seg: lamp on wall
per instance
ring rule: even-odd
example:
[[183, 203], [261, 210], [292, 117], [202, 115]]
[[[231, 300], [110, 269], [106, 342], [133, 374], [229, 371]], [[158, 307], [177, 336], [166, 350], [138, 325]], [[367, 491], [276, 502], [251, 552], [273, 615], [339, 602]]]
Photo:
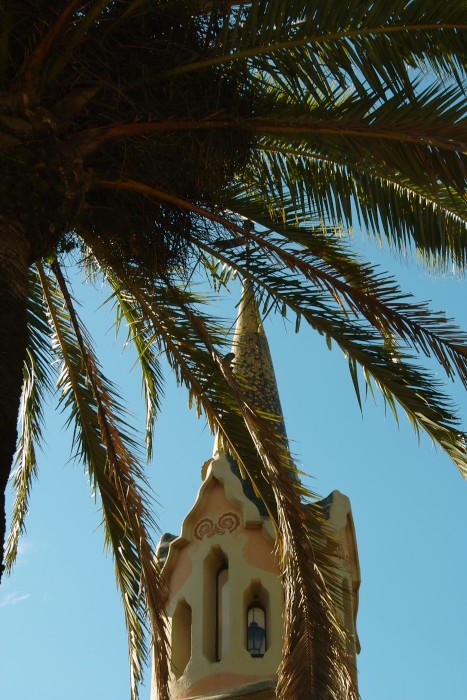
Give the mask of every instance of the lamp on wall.
[[262, 657], [265, 652], [266, 644], [265, 611], [261, 606], [255, 604], [250, 606], [247, 612], [247, 649], [252, 657]]

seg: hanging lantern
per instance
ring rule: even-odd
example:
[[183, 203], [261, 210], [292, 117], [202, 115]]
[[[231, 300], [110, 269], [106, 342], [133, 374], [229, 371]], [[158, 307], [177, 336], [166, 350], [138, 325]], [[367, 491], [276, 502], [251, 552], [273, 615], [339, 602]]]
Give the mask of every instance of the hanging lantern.
[[255, 604], [248, 609], [247, 614], [247, 649], [252, 657], [261, 657], [265, 654], [266, 644], [265, 611], [261, 606]]

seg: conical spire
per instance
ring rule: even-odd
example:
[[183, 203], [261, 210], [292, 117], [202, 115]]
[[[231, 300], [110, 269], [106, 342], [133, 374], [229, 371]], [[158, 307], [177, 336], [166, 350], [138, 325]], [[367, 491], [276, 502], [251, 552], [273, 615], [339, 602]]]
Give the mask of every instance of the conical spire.
[[[268, 342], [263, 327], [251, 282], [244, 280], [232, 347], [232, 369], [238, 381], [257, 410], [266, 417], [277, 421], [277, 434], [287, 440], [286, 432], [275, 374]], [[219, 452], [219, 434], [215, 436], [213, 455]]]
[[235, 356], [232, 363], [233, 372], [250, 400], [258, 411], [267, 417], [277, 421], [278, 433], [286, 437], [285, 427], [276, 379], [268, 342], [263, 327], [251, 282], [244, 280], [243, 287], [232, 348], [232, 352]]

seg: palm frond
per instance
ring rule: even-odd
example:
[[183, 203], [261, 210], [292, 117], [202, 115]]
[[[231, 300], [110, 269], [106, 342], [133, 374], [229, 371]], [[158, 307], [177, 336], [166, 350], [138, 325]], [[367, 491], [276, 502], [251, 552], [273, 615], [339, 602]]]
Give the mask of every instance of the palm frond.
[[155, 671], [162, 699], [168, 697], [167, 643], [163, 613], [164, 587], [158, 566], [153, 556], [153, 546], [148, 533], [155, 525], [145, 486], [144, 474], [134, 455], [135, 441], [125, 433], [125, 426], [114, 414], [120, 403], [111, 385], [101, 374], [89, 339], [76, 313], [59, 265], [56, 261], [52, 266], [56, 281], [47, 276], [42, 266], [37, 265], [55, 338], [63, 364], [58, 384], [62, 391], [61, 403], [71, 411], [68, 421], [74, 425], [74, 443], [78, 451], [77, 456], [87, 467], [94, 486], [100, 493], [104, 518], [106, 543], [112, 550], [116, 566], [116, 574], [122, 597], [128, 633], [132, 697], [136, 699], [143, 666], [147, 655], [146, 636], [146, 615], [149, 614], [156, 657]]
[[[357, 697], [351, 681], [344, 652], [344, 635], [333, 612], [332, 603], [316, 564], [317, 560], [303, 525], [306, 515], [300, 500], [314, 496], [297, 481], [287, 446], [277, 437], [277, 423], [275, 417], [261, 415], [248, 401], [222, 360], [223, 353], [216, 349], [226, 344], [225, 329], [214, 326], [212, 319], [203, 317], [191, 310], [191, 305], [200, 301], [189, 292], [178, 290], [168, 281], [152, 285], [149, 293], [120, 270], [123, 284], [133, 297], [132, 305], [140, 308], [141, 318], [150, 319], [154, 332], [154, 342], [162, 345], [180, 383], [185, 385], [199, 412], [204, 412], [212, 429], [218, 430], [222, 441], [235, 457], [242, 472], [248, 475], [266, 505], [276, 526], [280, 543], [282, 568], [287, 580], [287, 621], [286, 631], [288, 662], [285, 666], [280, 693], [282, 698], [299, 698], [309, 691], [310, 677], [317, 692], [329, 692], [331, 697], [342, 697], [343, 688], [349, 697]], [[333, 569], [332, 561], [323, 556], [329, 568]], [[315, 645], [319, 627], [321, 643]], [[311, 542], [318, 546], [316, 534]], [[314, 514], [319, 520], [319, 508]], [[113, 285], [122, 284], [114, 280]]]
[[24, 379], [20, 412], [20, 435], [15, 459], [16, 467], [11, 477], [15, 494], [11, 524], [5, 547], [5, 570], [11, 574], [17, 555], [19, 539], [25, 530], [25, 519], [28, 511], [29, 499], [33, 481], [37, 476], [37, 461], [36, 452], [42, 443], [44, 422], [43, 407], [45, 397], [51, 388], [50, 335], [42, 299], [42, 289], [38, 278], [37, 271], [33, 268], [30, 273], [29, 286], [28, 325], [29, 340], [24, 367]]
[[[414, 357], [398, 340], [394, 332], [425, 352], [429, 349], [451, 371], [456, 367], [465, 381], [466, 360], [465, 353], [465, 336], [440, 314], [431, 316], [424, 304], [412, 307], [398, 298], [398, 291], [390, 284], [379, 292], [378, 280], [369, 278], [369, 300], [373, 293], [377, 308], [363, 310], [355, 295], [344, 309], [345, 296], [326, 285], [310, 271], [310, 279], [314, 279], [318, 289], [314, 289], [301, 278], [297, 255], [289, 259], [289, 264], [279, 245], [270, 245], [264, 236], [262, 241], [255, 249], [250, 245], [246, 251], [239, 247], [231, 249], [228, 256], [223, 255], [222, 244], [197, 242], [204, 249], [230, 264], [240, 272], [249, 276], [260, 290], [264, 290], [266, 306], [272, 299], [277, 309], [289, 309], [326, 337], [335, 341], [348, 358], [354, 385], [358, 387], [355, 362], [362, 367], [365, 381], [370, 385], [372, 377], [386, 401], [397, 416], [395, 400], [401, 405], [415, 428], [421, 428], [448, 453], [463, 475], [467, 475], [467, 459], [465, 438], [450, 402], [442, 392], [440, 384], [428, 371], [423, 371], [413, 363]], [[358, 306], [370, 320], [373, 313], [375, 330], [356, 314]], [[403, 325], [403, 314], [413, 326]], [[264, 264], [270, 247], [270, 264]], [[448, 344], [441, 350], [446, 340]]]
[[[272, 209], [293, 198], [297, 218], [330, 221], [335, 225], [353, 226], [356, 219], [372, 234], [379, 236], [383, 233], [389, 241], [401, 248], [414, 246], [424, 258], [447, 267], [452, 260], [462, 268], [465, 263], [467, 242], [465, 227], [467, 216], [464, 194], [467, 181], [467, 132], [463, 103], [458, 92], [426, 90], [421, 96], [408, 103], [392, 100], [372, 111], [371, 106], [353, 98], [329, 109], [319, 106], [294, 117], [278, 115], [276, 120], [263, 119], [257, 122], [258, 134], [264, 130], [254, 154], [246, 178], [253, 190], [257, 188]], [[457, 135], [459, 139], [456, 151], [451, 152]]]
[[[279, 227], [281, 238], [271, 238], [266, 235], [255, 235], [231, 219], [159, 190], [131, 181], [102, 182], [103, 186], [125, 189], [137, 189], [162, 201], [166, 200], [222, 226], [238, 239], [239, 245], [246, 242], [249, 248], [244, 252], [222, 255], [225, 241], [218, 240], [219, 245], [208, 243], [205, 236], [190, 235], [191, 242], [206, 252], [220, 254], [224, 263], [237, 265], [238, 269], [245, 274], [254, 257], [258, 261], [264, 255], [270, 257], [272, 264], [281, 266], [315, 284], [320, 291], [327, 291], [344, 311], [344, 303], [352, 314], [359, 312], [384, 336], [390, 333], [395, 333], [415, 349], [436, 357], [450, 378], [456, 370], [463, 382], [467, 382], [466, 356], [463, 348], [467, 340], [466, 336], [441, 313], [431, 315], [427, 304], [409, 304], [408, 295], [402, 293], [395, 281], [387, 276], [376, 275], [371, 266], [359, 263], [350, 251], [331, 243], [315, 230], [310, 231], [287, 222], [285, 208], [288, 199], [293, 206], [293, 199], [282, 190], [280, 200], [283, 206], [283, 225]], [[230, 202], [233, 208], [247, 219], [251, 218], [265, 227], [271, 223], [270, 218], [264, 212], [264, 199], [249, 187], [246, 192], [239, 186], [235, 199]], [[287, 247], [290, 240], [305, 247], [304, 252], [294, 247]], [[313, 305], [323, 305], [315, 294]], [[309, 263], [310, 255], [323, 259]], [[240, 255], [244, 263], [239, 265]]]
[[[393, 337], [389, 343], [389, 333], [397, 329], [398, 334], [426, 353], [431, 351], [440, 360], [449, 375], [455, 367], [465, 380], [464, 334], [452, 327], [441, 314], [431, 317], [426, 306], [420, 305], [411, 311], [393, 284], [379, 291], [378, 311], [360, 297], [354, 277], [355, 293], [348, 308], [353, 314], [358, 307], [376, 328], [376, 333], [364, 323], [350, 319], [332, 285], [330, 275], [323, 286], [324, 275], [318, 275], [318, 266], [313, 270], [297, 257], [297, 250], [290, 254], [264, 236], [256, 236], [226, 217], [181, 198], [133, 181], [100, 182], [101, 186], [126, 190], [137, 190], [162, 201], [167, 201], [206, 219], [214, 225], [219, 224], [235, 235], [240, 243], [252, 241], [256, 246], [240, 253], [232, 252], [229, 258], [235, 266], [235, 257], [242, 256], [242, 263], [236, 267], [250, 277], [256, 264], [255, 282], [272, 296], [295, 311], [298, 317], [303, 316], [310, 325], [338, 343], [349, 358], [349, 368], [359, 397], [355, 362], [362, 366], [366, 383], [373, 377], [387, 402], [397, 417], [395, 399], [401, 404], [414, 427], [420, 427], [448, 453], [463, 474], [467, 474], [465, 436], [461, 431], [448, 401], [441, 391], [439, 385], [429, 373], [424, 373], [411, 363], [413, 357], [404, 349], [397, 349], [397, 339]], [[233, 208], [247, 218], [265, 224], [264, 203], [255, 206], [252, 190], [248, 190], [248, 204], [245, 195], [245, 187], [240, 184], [239, 189], [243, 199], [243, 211], [239, 195], [233, 203]], [[307, 277], [318, 283], [319, 290], [314, 292], [299, 279], [305, 265], [307, 269]], [[375, 291], [381, 285], [369, 277], [367, 268], [368, 295], [376, 302]], [[399, 309], [403, 301], [408, 321], [404, 323]], [[206, 243], [198, 238], [195, 243], [206, 250]], [[286, 297], [283, 292], [287, 287], [292, 296]], [[264, 266], [265, 258], [269, 258], [271, 264]], [[278, 293], [277, 284], [282, 285], [282, 291]]]
[[212, 66], [245, 63], [259, 71], [293, 76], [297, 82], [301, 81], [317, 94], [328, 95], [332, 81], [343, 87], [352, 82], [366, 90], [368, 86], [383, 96], [388, 89], [410, 86], [409, 68], [422, 68], [427, 65], [437, 72], [460, 80], [465, 74], [466, 47], [462, 32], [467, 26], [467, 13], [462, 4], [444, 6], [438, 1], [428, 7], [422, 0], [402, 4], [395, 1], [376, 5], [368, 0], [357, 4], [351, 0], [340, 2], [336, 0], [324, 6], [315, 0], [284, 5], [266, 0], [260, 0], [247, 5], [231, 6], [223, 17], [223, 28], [212, 41], [210, 55], [162, 73], [165, 79]]
[[161, 400], [164, 396], [163, 383], [163, 375], [158, 356], [160, 352], [156, 345], [151, 342], [153, 334], [132, 304], [128, 296], [123, 295], [122, 290], [116, 289], [114, 293], [117, 318], [117, 333], [123, 319], [128, 327], [127, 343], [133, 345], [137, 352], [137, 361], [142, 373], [142, 381], [146, 410], [146, 432], [145, 437], [148, 462], [152, 458], [153, 450], [153, 437], [155, 421], [161, 407]]
[[[122, 295], [122, 290], [115, 284], [113, 293], [103, 304], [113, 303], [116, 311], [115, 329], [117, 338], [122, 328], [122, 323], [126, 324], [128, 331], [124, 345], [124, 349], [129, 345], [133, 345], [137, 353], [137, 362], [142, 374], [142, 387], [146, 410], [146, 432], [145, 437], [147, 457], [148, 462], [152, 459], [154, 424], [161, 407], [161, 400], [164, 395], [164, 379], [156, 348], [151, 345], [145, 324], [137, 315], [128, 298]], [[86, 281], [94, 283], [98, 280], [108, 282], [104, 262], [95, 258], [91, 249], [84, 246], [84, 252], [80, 259], [80, 264], [84, 266]]]
[[[415, 302], [411, 294], [403, 293], [395, 279], [367, 263], [363, 263], [341, 242], [325, 231], [321, 232], [315, 228], [295, 225], [293, 203], [288, 213], [283, 209], [281, 223], [274, 234], [265, 227], [271, 224], [271, 217], [260, 211], [264, 203], [249, 188], [247, 197], [238, 197], [234, 205], [245, 216], [252, 215], [263, 227], [263, 233], [255, 234], [250, 231], [244, 231], [244, 238], [248, 246], [246, 252], [240, 248], [228, 258], [223, 251], [223, 242], [219, 240], [213, 244], [196, 239], [196, 244], [212, 253], [216, 250], [225, 262], [237, 257], [235, 262], [244, 271], [254, 258], [266, 253], [283, 267], [312, 283], [317, 289], [329, 293], [342, 311], [352, 316], [360, 314], [384, 337], [391, 333], [418, 352], [435, 357], [451, 379], [456, 373], [467, 387], [466, 334], [441, 312], [435, 313], [431, 312], [426, 302]], [[284, 196], [281, 201], [286, 205], [288, 197]]]
[[[304, 155], [296, 151], [291, 151], [288, 156], [280, 147], [271, 143], [255, 161], [258, 179], [253, 180], [258, 186], [265, 181], [260, 179], [261, 173], [283, 166], [284, 180], [282, 187], [287, 187], [294, 200], [294, 207], [297, 217], [309, 219], [313, 217], [339, 222], [348, 227], [353, 227], [356, 219], [366, 230], [380, 240], [385, 237], [390, 246], [408, 255], [412, 254], [428, 267], [447, 270], [454, 266], [461, 270], [465, 267], [467, 246], [465, 227], [465, 204], [455, 192], [446, 190], [433, 193], [418, 187], [408, 180], [400, 176], [379, 175], [370, 167], [349, 165], [335, 155], [328, 158], [314, 154]], [[274, 189], [268, 189], [267, 197], [277, 205], [278, 201], [278, 183], [271, 183]], [[302, 177], [306, 177], [310, 185], [304, 193]], [[287, 195], [281, 202], [281, 206], [287, 206]]]
[[[429, 264], [446, 268], [453, 262], [462, 269], [467, 257], [466, 211], [464, 192], [467, 185], [467, 128], [460, 89], [427, 89], [407, 104], [406, 97], [397, 96], [375, 107], [373, 99], [362, 100], [351, 97], [329, 107], [317, 102], [310, 106], [308, 97], [295, 115], [293, 104], [287, 99], [285, 111], [242, 120], [241, 124], [226, 119], [173, 122], [167, 121], [123, 125], [102, 132], [100, 139], [117, 139], [180, 131], [226, 131], [238, 128], [258, 138], [243, 179], [254, 194], [260, 192], [264, 201], [272, 208], [284, 207], [292, 196], [297, 218], [332, 221], [335, 226], [352, 226], [356, 218], [373, 236], [385, 235], [388, 241], [401, 249], [412, 248]], [[169, 206], [182, 207], [183, 198], [153, 185], [126, 178], [115, 180], [96, 178], [96, 187], [144, 194]]]

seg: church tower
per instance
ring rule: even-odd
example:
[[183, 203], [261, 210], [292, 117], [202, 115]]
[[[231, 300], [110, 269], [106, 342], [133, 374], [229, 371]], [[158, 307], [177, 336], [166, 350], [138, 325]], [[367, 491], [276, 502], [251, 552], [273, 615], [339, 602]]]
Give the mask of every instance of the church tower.
[[[271, 700], [275, 697], [277, 669], [281, 661], [283, 597], [279, 566], [275, 551], [275, 532], [264, 504], [256, 495], [250, 481], [242, 478], [235, 460], [219, 448], [216, 439], [213, 455], [203, 466], [201, 487], [193, 507], [184, 519], [179, 537], [163, 534], [156, 553], [168, 586], [167, 612], [169, 619], [169, 638], [171, 646], [171, 695], [174, 700]], [[233, 344], [233, 371], [247, 384], [251, 399], [264, 411], [282, 417], [279, 395], [267, 340], [251, 288], [247, 284], [243, 290]], [[341, 594], [338, 607], [349, 638], [349, 652], [355, 661], [359, 648], [356, 625], [360, 576], [354, 527], [349, 499], [335, 490], [322, 502], [328, 529], [332, 531], [340, 577]], [[151, 700], [157, 700], [157, 694], [153, 683]], [[286, 439], [284, 422], [282, 418], [280, 429]]]

